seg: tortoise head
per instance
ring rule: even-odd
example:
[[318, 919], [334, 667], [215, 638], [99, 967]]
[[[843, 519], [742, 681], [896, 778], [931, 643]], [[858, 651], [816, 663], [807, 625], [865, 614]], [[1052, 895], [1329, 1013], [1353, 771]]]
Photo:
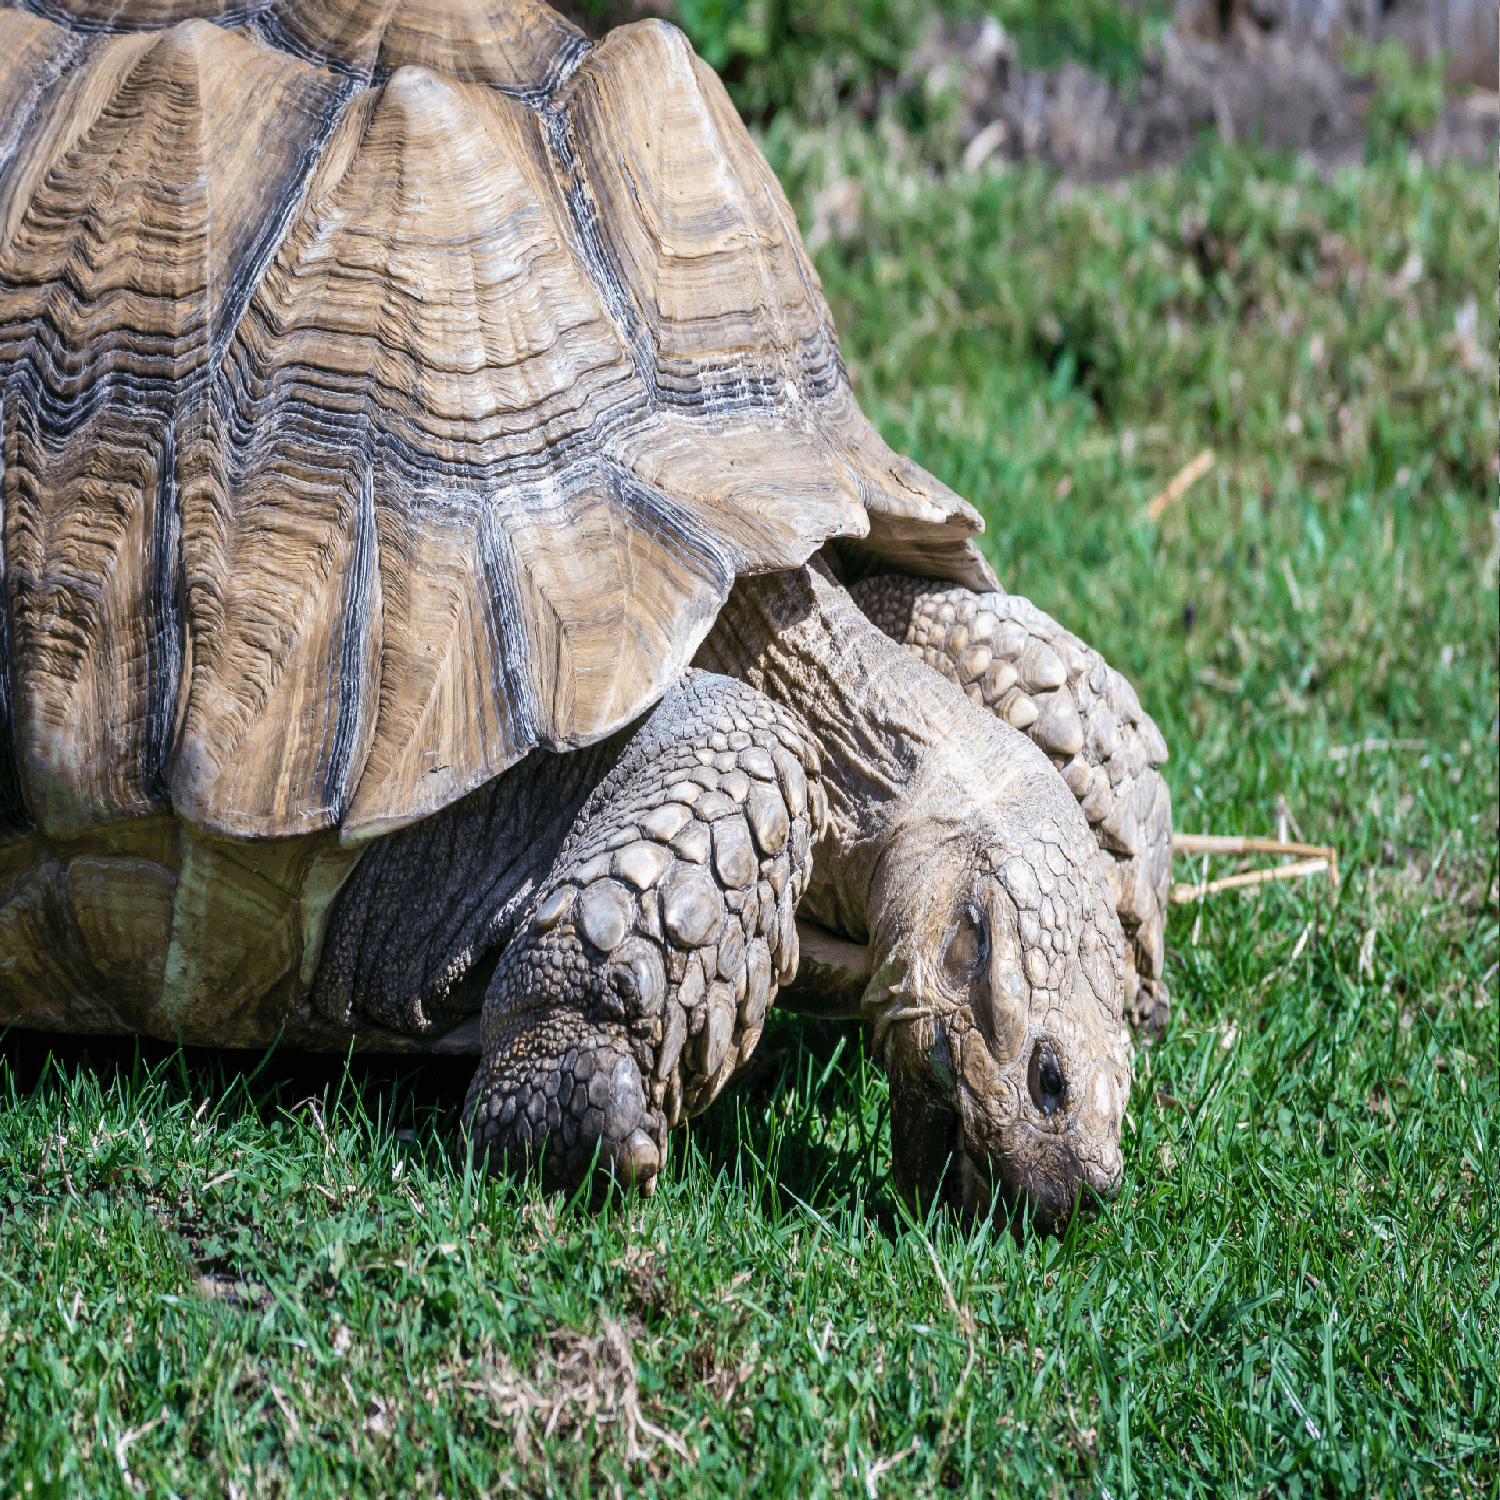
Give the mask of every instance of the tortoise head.
[[1024, 742], [1010, 745], [1003, 767], [975, 783], [939, 780], [909, 806], [878, 861], [870, 909], [874, 973], [861, 1007], [874, 1023], [875, 1047], [891, 1078], [894, 1177], [907, 1201], [923, 1209], [934, 1194], [970, 1215], [992, 1211], [1024, 1216], [1045, 1232], [1061, 1232], [1079, 1201], [1112, 1195], [1121, 1174], [1120, 1132], [1131, 1081], [1131, 1052], [1122, 1017], [1126, 949], [1098, 849], [1070, 794], [1045, 759]]

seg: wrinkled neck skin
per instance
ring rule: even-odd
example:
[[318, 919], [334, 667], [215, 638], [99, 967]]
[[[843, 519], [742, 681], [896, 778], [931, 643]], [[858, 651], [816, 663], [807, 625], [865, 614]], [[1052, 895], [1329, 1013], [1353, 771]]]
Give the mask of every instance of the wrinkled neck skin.
[[696, 665], [742, 678], [799, 715], [822, 752], [821, 776], [829, 804], [829, 826], [816, 851], [814, 876], [798, 912], [801, 917], [861, 945], [871, 939], [870, 895], [887, 851], [905, 828], [920, 826], [937, 836], [934, 820], [961, 806], [962, 797], [943, 797], [963, 771], [965, 751], [974, 752], [972, 715], [945, 712], [966, 704], [930, 692], [932, 672], [874, 629], [818, 561], [798, 571], [741, 579], [696, 660]]
[[830, 818], [798, 916], [866, 948], [872, 977], [859, 1004], [892, 1087], [894, 1175], [903, 1194], [916, 1203], [937, 1195], [971, 1213], [986, 1211], [996, 1191], [1012, 1206], [1025, 1202], [1037, 1223], [1051, 1230], [1064, 1225], [1080, 1193], [1109, 1194], [1120, 1174], [1119, 1133], [1130, 1084], [1131, 1056], [1123, 1021], [1124, 944], [1094, 840], [1066, 787], [1041, 752], [871, 626], [818, 561], [798, 571], [740, 580], [697, 659], [701, 666], [741, 677], [800, 716], [820, 749]]

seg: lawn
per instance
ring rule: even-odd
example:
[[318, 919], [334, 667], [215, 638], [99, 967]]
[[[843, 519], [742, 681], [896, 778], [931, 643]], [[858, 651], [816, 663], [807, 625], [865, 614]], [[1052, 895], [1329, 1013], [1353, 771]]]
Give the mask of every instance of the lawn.
[[[1500, 1482], [1500, 1089], [1497, 1085], [1497, 621], [1495, 184], [1493, 170], [1393, 151], [1327, 179], [1287, 158], [1207, 145], [1177, 169], [1120, 186], [1065, 187], [1043, 169], [933, 173], [928, 146], [893, 122], [800, 121], [783, 111], [764, 140], [804, 219], [861, 398], [889, 438], [980, 506], [997, 571], [1129, 672], [1173, 751], [1167, 768], [1179, 829], [1271, 834], [1279, 824], [1339, 849], [1339, 876], [1223, 894], [1175, 910], [1168, 936], [1173, 1014], [1165, 1037], [1139, 1054], [1118, 1200], [1057, 1243], [908, 1220], [887, 1185], [886, 1092], [856, 1029], [784, 1018], [768, 1026], [755, 1075], [680, 1137], [656, 1197], [595, 1211], [467, 1174], [452, 1151], [463, 1070], [272, 1055], [268, 1060], [9, 1034], [0, 1055], [0, 1491], [20, 1495], [755, 1494], [1495, 1494]], [[1204, 448], [1215, 467], [1152, 524], [1146, 502]]]

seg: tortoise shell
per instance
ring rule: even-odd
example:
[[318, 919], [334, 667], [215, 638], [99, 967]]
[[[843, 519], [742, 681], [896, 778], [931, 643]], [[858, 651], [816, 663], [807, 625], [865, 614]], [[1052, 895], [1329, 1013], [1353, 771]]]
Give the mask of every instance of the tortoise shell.
[[856, 538], [880, 567], [985, 587], [991, 576], [970, 540], [982, 523], [967, 503], [882, 443], [853, 400], [830, 315], [786, 200], [716, 78], [672, 26], [644, 21], [595, 44], [536, 0], [82, 0], [66, 4], [0, 10], [0, 419], [3, 423], [4, 654], [0, 789], [9, 826], [58, 838], [168, 810], [206, 833], [260, 840], [334, 829], [347, 847], [438, 811], [541, 746], [561, 751], [593, 742], [642, 715], [691, 659], [737, 575], [797, 566], [830, 537]]

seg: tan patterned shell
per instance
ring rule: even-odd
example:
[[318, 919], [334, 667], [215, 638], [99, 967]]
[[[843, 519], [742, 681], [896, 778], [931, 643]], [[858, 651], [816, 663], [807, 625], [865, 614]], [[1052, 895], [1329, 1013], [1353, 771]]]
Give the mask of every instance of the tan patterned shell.
[[991, 580], [970, 539], [981, 523], [968, 505], [882, 443], [852, 398], [827, 307], [785, 199], [718, 82], [671, 26], [627, 26], [596, 46], [537, 0], [40, 0], [0, 12], [0, 422], [3, 426], [3, 651], [0, 817], [64, 839], [133, 815], [171, 811], [207, 833], [265, 839], [337, 827], [346, 846], [431, 814], [541, 746], [563, 749], [594, 741], [641, 714], [688, 663], [737, 575], [797, 565], [830, 536], [857, 538], [888, 566], [984, 588]]

